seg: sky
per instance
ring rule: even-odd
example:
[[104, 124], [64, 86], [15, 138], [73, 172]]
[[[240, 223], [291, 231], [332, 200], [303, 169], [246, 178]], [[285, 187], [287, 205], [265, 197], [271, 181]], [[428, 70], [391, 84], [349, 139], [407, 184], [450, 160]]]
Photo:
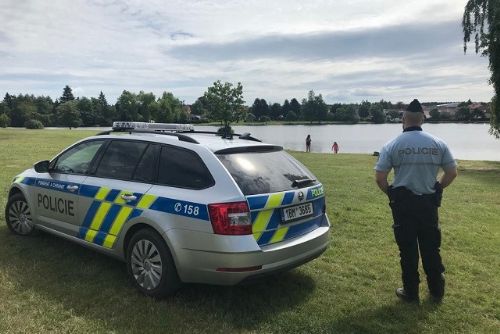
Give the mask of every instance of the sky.
[[106, 0], [0, 0], [0, 93], [47, 95], [55, 99], [61, 95], [64, 85], [69, 85], [76, 96], [97, 97], [102, 90], [110, 103], [114, 103], [123, 90], [152, 92], [158, 96], [167, 90], [190, 105], [217, 80], [242, 83], [245, 102], [250, 106], [256, 98], [263, 98], [272, 103], [294, 98], [301, 101], [311, 89], [328, 103], [342, 103], [383, 100], [409, 102], [415, 97], [422, 101], [490, 101], [494, 90], [489, 83], [488, 59], [475, 54], [473, 44], [464, 56], [461, 20], [466, 0], [301, 0], [162, 0], [136, 1]]

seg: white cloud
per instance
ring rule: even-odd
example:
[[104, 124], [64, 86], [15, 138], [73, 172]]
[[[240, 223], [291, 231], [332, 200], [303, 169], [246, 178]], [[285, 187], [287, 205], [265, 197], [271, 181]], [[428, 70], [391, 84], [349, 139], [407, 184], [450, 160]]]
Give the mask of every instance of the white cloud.
[[[423, 100], [490, 100], [493, 89], [486, 83], [489, 75], [486, 59], [473, 54], [463, 56], [461, 45], [461, 29], [459, 23], [466, 0], [413, 0], [404, 2], [393, 0], [310, 1], [204, 0], [194, 1], [178, 0], [130, 1], [109, 0], [50, 1], [36, 0], [28, 1], [4, 0], [0, 14], [0, 93], [30, 93], [59, 97], [65, 84], [72, 86], [76, 95], [97, 96], [102, 89], [111, 102], [125, 89], [151, 91], [158, 95], [166, 89], [191, 104], [215, 80], [242, 81], [247, 104], [257, 97], [279, 102], [294, 97], [301, 99], [311, 89], [323, 94], [329, 102], [369, 99], [407, 100], [416, 95]], [[415, 41], [425, 47], [415, 48]], [[332, 48], [331, 41], [341, 43]], [[454, 28], [449, 22], [456, 22], [456, 34]]]

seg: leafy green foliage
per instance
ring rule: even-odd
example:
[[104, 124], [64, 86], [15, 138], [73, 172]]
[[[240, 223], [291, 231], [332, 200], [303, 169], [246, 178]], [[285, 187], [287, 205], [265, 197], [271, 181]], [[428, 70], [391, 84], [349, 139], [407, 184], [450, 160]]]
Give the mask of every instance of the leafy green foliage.
[[437, 108], [433, 108], [435, 109], [432, 109], [429, 113], [430, 116], [433, 121], [437, 121], [440, 120], [441, 116], [441, 114]]
[[244, 111], [243, 104], [244, 103], [243, 96], [243, 86], [238, 82], [236, 86], [228, 82], [222, 83], [219, 79], [205, 92], [204, 97], [206, 98], [210, 117], [215, 120], [223, 122], [227, 128], [231, 122], [241, 119]]
[[59, 100], [60, 103], [63, 103], [75, 100], [75, 98], [72, 92], [72, 89], [67, 85], [66, 85], [63, 90], [63, 93]]
[[308, 99], [303, 99], [302, 104], [302, 109], [301, 109], [304, 119], [311, 122], [316, 121], [320, 122], [323, 120], [325, 120], [328, 113], [328, 107], [324, 101], [321, 94], [316, 95], [312, 89], [308, 94]]
[[373, 123], [378, 124], [385, 123], [386, 119], [386, 116], [383, 110], [383, 108], [382, 104], [372, 104], [370, 107], [370, 113]]
[[39, 121], [34, 119], [30, 119], [25, 122], [25, 125], [26, 129], [43, 129], [44, 127], [44, 125]]
[[468, 107], [462, 106], [456, 112], [455, 116], [457, 120], [462, 121], [466, 121], [464, 122], [470, 121], [472, 116], [470, 111]]
[[332, 113], [332, 118], [334, 121], [345, 122], [353, 124], [355, 124], [359, 122], [360, 118], [354, 106], [347, 105], [345, 106], [338, 107], [334, 113]]
[[157, 102], [158, 104], [157, 112], [153, 112], [153, 118], [156, 122], [169, 123], [179, 121], [183, 112], [182, 107], [182, 102], [171, 93], [169, 92], [164, 92]]
[[76, 127], [80, 126], [81, 123], [80, 114], [77, 106], [78, 102], [73, 100], [61, 104], [56, 108], [56, 112], [58, 123], [69, 128]]
[[[464, 52], [467, 52], [467, 45], [474, 37], [475, 52], [489, 57], [489, 66], [491, 73], [491, 82], [494, 88], [496, 99], [500, 94], [500, 1], [496, 0], [469, 0], [465, 6], [462, 24], [464, 36]], [[497, 103], [492, 103], [491, 115], [490, 122], [491, 126], [490, 133], [496, 136], [496, 138], [500, 138], [500, 105]]]
[[261, 120], [261, 118], [265, 116], [269, 116], [270, 112], [270, 110], [267, 101], [264, 99], [255, 98], [253, 105], [250, 108], [250, 112], [254, 115], [257, 120]]
[[369, 117], [370, 115], [370, 111], [371, 103], [368, 101], [362, 101], [359, 107], [358, 114], [359, 112], [359, 116], [361, 119], [365, 119]]
[[206, 116], [208, 113], [208, 103], [205, 97], [204, 96], [200, 96], [191, 107], [192, 114], [202, 116]]
[[10, 119], [6, 113], [1, 113], [0, 116], [0, 127], [5, 128], [9, 126], [10, 126]]

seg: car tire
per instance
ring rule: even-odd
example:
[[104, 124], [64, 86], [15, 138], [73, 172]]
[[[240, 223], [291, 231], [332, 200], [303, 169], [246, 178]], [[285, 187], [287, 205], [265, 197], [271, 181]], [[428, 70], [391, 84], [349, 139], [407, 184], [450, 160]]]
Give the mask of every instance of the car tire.
[[175, 293], [180, 287], [181, 283], [171, 254], [167, 245], [160, 235], [155, 231], [151, 229], [141, 229], [132, 236], [127, 248], [127, 271], [130, 278], [136, 287], [143, 293], [152, 297], [159, 298], [169, 296]]
[[5, 208], [5, 217], [6, 223], [10, 231], [18, 235], [25, 236], [32, 235], [35, 230], [32, 216], [30, 207], [24, 196], [20, 193], [17, 193], [10, 197]]

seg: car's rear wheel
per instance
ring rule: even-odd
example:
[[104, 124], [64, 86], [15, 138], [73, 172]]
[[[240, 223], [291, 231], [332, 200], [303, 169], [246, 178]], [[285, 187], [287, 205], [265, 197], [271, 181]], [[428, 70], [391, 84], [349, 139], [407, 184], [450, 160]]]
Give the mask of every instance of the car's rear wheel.
[[5, 211], [6, 222], [9, 229], [14, 233], [20, 235], [26, 236], [32, 234], [34, 231], [34, 226], [33, 222], [30, 208], [25, 198], [21, 193], [17, 193], [10, 197], [8, 201], [6, 206]]
[[146, 295], [154, 297], [164, 297], [172, 294], [176, 292], [180, 286], [180, 282], [172, 256], [165, 242], [159, 234], [150, 229], [142, 229], [135, 233], [128, 244], [127, 251], [127, 267], [129, 276], [137, 288]]

